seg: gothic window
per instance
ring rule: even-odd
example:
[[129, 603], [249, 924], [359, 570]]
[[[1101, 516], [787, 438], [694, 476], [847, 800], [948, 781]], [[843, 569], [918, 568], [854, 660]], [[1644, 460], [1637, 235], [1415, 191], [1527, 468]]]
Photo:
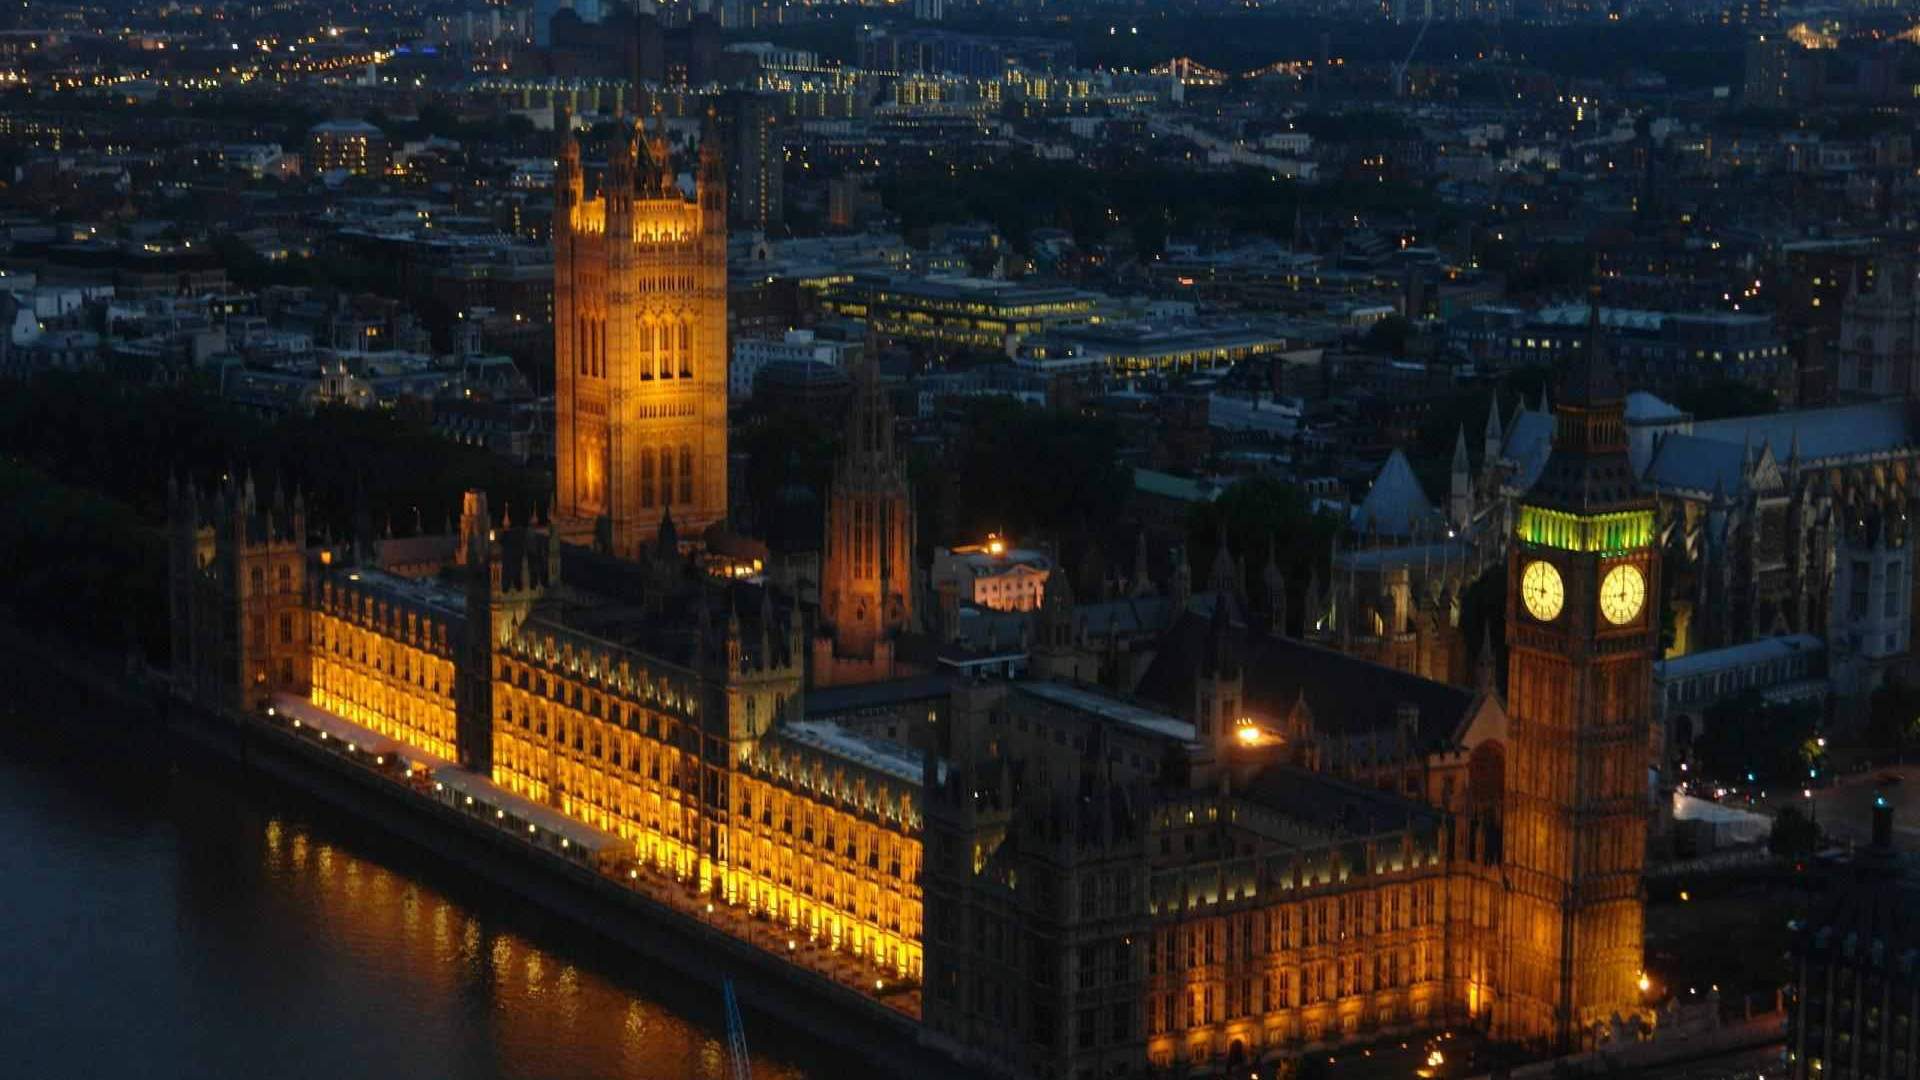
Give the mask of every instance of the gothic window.
[[578, 374], [583, 376], [588, 374], [588, 350], [587, 323], [585, 317], [576, 317], [575, 346]]
[[650, 451], [643, 448], [640, 452], [640, 478], [641, 484], [640, 501], [641, 507], [652, 507], [654, 503], [654, 459]]
[[693, 497], [692, 488], [693, 461], [690, 445], [682, 444], [679, 450], [679, 500], [683, 503], [690, 503]]
[[262, 568], [256, 567], [251, 569], [249, 577], [250, 595], [260, 595], [265, 592], [264, 575]]
[[660, 449], [659, 456], [660, 477], [661, 481], [660, 500], [663, 506], [673, 502], [673, 448], [664, 446]]
[[679, 374], [681, 378], [689, 378], [693, 375], [690, 343], [691, 337], [689, 325], [684, 321], [679, 324], [678, 329], [677, 351], [679, 356]]

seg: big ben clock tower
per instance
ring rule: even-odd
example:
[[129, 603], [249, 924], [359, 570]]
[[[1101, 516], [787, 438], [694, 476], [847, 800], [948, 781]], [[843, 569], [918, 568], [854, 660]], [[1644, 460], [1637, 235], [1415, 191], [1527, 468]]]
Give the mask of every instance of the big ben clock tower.
[[1584, 355], [1570, 364], [1561, 383], [1551, 453], [1539, 478], [1520, 504], [1509, 562], [1508, 634], [1510, 731], [1504, 829], [1506, 975], [1496, 1013], [1496, 1037], [1520, 1041], [1545, 1041], [1557, 1051], [1579, 1050], [1615, 1016], [1630, 1017], [1642, 1007], [1643, 915], [1642, 883], [1647, 825], [1651, 668], [1657, 645], [1657, 563], [1653, 501], [1642, 495], [1630, 465], [1623, 396], [1599, 346], [1596, 296]]

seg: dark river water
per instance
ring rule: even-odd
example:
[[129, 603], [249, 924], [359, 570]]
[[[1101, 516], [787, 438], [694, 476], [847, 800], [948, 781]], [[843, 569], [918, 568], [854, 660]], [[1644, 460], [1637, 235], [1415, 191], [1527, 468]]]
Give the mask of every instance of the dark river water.
[[[727, 1076], [722, 997], [474, 883], [447, 865], [294, 794], [277, 792], [229, 766], [93, 723], [66, 726], [0, 709], [0, 1077], [19, 1078], [480, 1078], [717, 1078]], [[748, 1013], [745, 1022], [755, 1080], [842, 1074], [818, 1043]]]

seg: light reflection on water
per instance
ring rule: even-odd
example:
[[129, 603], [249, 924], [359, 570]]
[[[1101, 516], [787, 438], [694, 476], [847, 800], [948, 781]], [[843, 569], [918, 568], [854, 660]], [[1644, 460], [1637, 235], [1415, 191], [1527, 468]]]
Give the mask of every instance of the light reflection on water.
[[[320, 1077], [399, 1075], [454, 1078], [718, 1078], [727, 1074], [719, 995], [537, 915], [357, 824], [252, 786], [227, 769], [190, 760], [173, 767], [161, 756], [117, 760], [95, 747], [58, 745], [18, 730], [0, 730], [0, 1058], [0, 1072], [26, 1077]], [[800, 1080], [803, 1060], [820, 1076], [823, 1051], [748, 1015], [756, 1078]]]

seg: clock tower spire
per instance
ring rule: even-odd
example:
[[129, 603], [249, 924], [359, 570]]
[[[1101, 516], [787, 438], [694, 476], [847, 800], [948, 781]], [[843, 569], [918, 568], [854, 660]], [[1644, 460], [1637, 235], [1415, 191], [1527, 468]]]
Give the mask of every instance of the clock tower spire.
[[1508, 616], [1510, 749], [1504, 813], [1506, 975], [1495, 1017], [1495, 1037], [1548, 1044], [1558, 1052], [1578, 1050], [1616, 1016], [1629, 1017], [1642, 1008], [1643, 880], [1648, 806], [1651, 670], [1658, 643], [1658, 619], [1648, 600], [1658, 595], [1653, 502], [1642, 494], [1629, 462], [1623, 395], [1601, 346], [1598, 290], [1590, 299], [1589, 338], [1557, 386], [1552, 450], [1538, 480], [1521, 502], [1510, 556]]

